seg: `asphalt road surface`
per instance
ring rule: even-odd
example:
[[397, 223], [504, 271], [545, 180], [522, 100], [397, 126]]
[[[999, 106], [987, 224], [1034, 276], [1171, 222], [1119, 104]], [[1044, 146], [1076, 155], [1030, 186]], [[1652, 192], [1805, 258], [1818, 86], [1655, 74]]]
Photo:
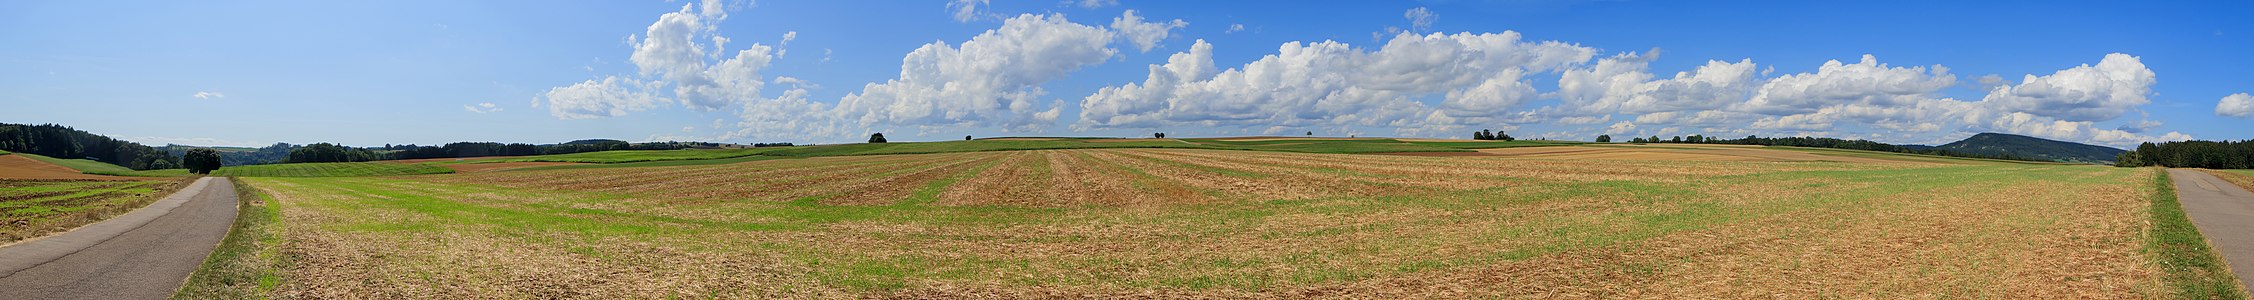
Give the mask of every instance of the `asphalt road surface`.
[[2169, 174], [2174, 183], [2180, 201], [2189, 217], [2214, 248], [2227, 262], [2243, 286], [2249, 286], [2254, 281], [2254, 193], [2209, 174], [2193, 170], [2170, 169]]
[[164, 299], [171, 296], [224, 237], [236, 215], [237, 198], [231, 181], [224, 178], [205, 177], [180, 190], [143, 208], [65, 233], [19, 243], [0, 248], [0, 299]]

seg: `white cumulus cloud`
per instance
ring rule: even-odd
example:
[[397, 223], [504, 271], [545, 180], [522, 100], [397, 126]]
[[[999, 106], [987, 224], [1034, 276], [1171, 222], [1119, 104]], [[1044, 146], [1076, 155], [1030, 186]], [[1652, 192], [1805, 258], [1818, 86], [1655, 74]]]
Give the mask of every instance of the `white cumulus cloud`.
[[1188, 22], [1178, 19], [1160, 22], [1145, 22], [1141, 16], [1137, 15], [1137, 11], [1131, 9], [1126, 11], [1119, 17], [1115, 18], [1110, 28], [1125, 38], [1143, 52], [1148, 52], [1169, 36], [1173, 30], [1186, 27]]
[[600, 81], [590, 80], [567, 86], [553, 88], [543, 94], [541, 98], [547, 105], [552, 116], [565, 119], [586, 119], [606, 117], [624, 116], [629, 112], [650, 109], [667, 100], [660, 96], [645, 91], [657, 89], [654, 83], [613, 76], [609, 76]]
[[206, 100], [211, 99], [222, 98], [226, 96], [219, 92], [211, 91], [199, 91], [191, 96], [198, 99], [204, 99]]
[[2071, 121], [2101, 121], [2115, 119], [2137, 106], [2147, 104], [2152, 85], [2156, 82], [2155, 73], [2145, 67], [2137, 57], [2119, 53], [2107, 54], [2096, 66], [2083, 65], [2059, 71], [2047, 76], [2026, 75], [2019, 85], [1995, 87], [1984, 100], [2002, 110], [2028, 113]]
[[[1104, 88], [1083, 99], [1081, 119], [1074, 127], [1081, 129], [1110, 128], [1146, 128], [1163, 126], [1302, 127], [1353, 125], [1393, 127], [1401, 131], [1444, 130], [1466, 123], [1525, 119], [1505, 110], [1536, 95], [1522, 78], [1528, 74], [1552, 72], [1588, 61], [1597, 50], [1554, 41], [1522, 41], [1519, 32], [1431, 35], [1400, 34], [1376, 50], [1363, 50], [1335, 40], [1311, 43], [1292, 42], [1281, 45], [1277, 52], [1236, 68], [1218, 71], [1212, 60], [1212, 45], [1199, 39], [1189, 52], [1173, 54], [1165, 65], [1151, 65], [1146, 81]], [[1444, 94], [1441, 104], [1434, 108], [1410, 98]]]
[[[552, 89], [538, 99], [549, 105], [550, 113], [560, 118], [577, 119], [619, 116], [676, 101], [684, 107], [700, 110], [715, 110], [758, 99], [768, 80], [760, 73], [770, 66], [780, 51], [773, 47], [755, 43], [744, 49], [731, 52], [725, 49], [730, 39], [717, 34], [717, 25], [729, 16], [719, 0], [708, 0], [698, 4], [685, 4], [677, 11], [663, 14], [640, 35], [627, 37], [633, 49], [628, 60], [638, 69], [639, 78], [608, 76], [600, 81], [590, 80], [569, 86]], [[667, 98], [654, 94], [666, 86], [672, 86], [673, 98]], [[783, 35], [784, 42], [797, 38], [794, 31]]]
[[2244, 118], [2254, 118], [2254, 96], [2250, 96], [2246, 93], [2237, 93], [2225, 97], [2219, 100], [2215, 110], [2217, 115]]
[[866, 85], [860, 92], [848, 95], [839, 101], [840, 117], [865, 125], [882, 124], [933, 126], [959, 125], [966, 126], [998, 125], [1021, 129], [1038, 130], [1055, 121], [1061, 107], [1057, 104], [1043, 105], [1040, 100], [1046, 93], [1039, 85], [1085, 67], [1102, 63], [1119, 52], [1108, 45], [1113, 41], [1113, 33], [1102, 28], [1069, 22], [1064, 16], [1025, 14], [1005, 20], [1002, 27], [982, 33], [955, 47], [943, 42], [930, 43], [911, 52], [904, 57], [900, 78]]

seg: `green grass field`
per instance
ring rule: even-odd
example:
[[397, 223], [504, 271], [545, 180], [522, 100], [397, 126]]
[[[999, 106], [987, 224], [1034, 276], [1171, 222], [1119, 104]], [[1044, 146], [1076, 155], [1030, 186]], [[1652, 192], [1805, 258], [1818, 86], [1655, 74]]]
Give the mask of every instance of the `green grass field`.
[[1835, 162], [1567, 162], [1507, 159], [1337, 155], [1168, 149], [1081, 149], [1077, 150], [817, 157], [719, 165], [686, 165], [479, 173], [418, 177], [248, 178], [279, 204], [281, 240], [301, 252], [289, 263], [322, 268], [259, 267], [280, 274], [269, 291], [308, 297], [539, 297], [564, 293], [591, 298], [952, 297], [1033, 297], [1044, 295], [1175, 297], [1288, 297], [1311, 295], [1434, 298], [1543, 297], [1563, 290], [1582, 295], [1672, 295], [1690, 298], [1895, 298], [1943, 295], [1968, 298], [2173, 298], [2211, 294], [2204, 282], [2230, 281], [2229, 273], [2176, 271], [2152, 261], [2175, 261], [2187, 241], [2168, 219], [2154, 169], [1988, 163], [1956, 165], [1871, 165]]
[[65, 230], [104, 219], [142, 206], [161, 197], [162, 192], [177, 183], [169, 181], [66, 181], [10, 180], [0, 179], [0, 222], [12, 223], [22, 221], [22, 225], [14, 224], [0, 225], [0, 244]]
[[256, 165], [224, 167], [212, 172], [210, 176], [245, 177], [327, 177], [407, 175], [452, 173], [453, 169], [427, 164], [417, 163], [361, 162], [348, 162], [344, 163], [303, 163]]
[[466, 162], [469, 163], [498, 162], [567, 162], [590, 163], [622, 163], [679, 160], [701, 160], [734, 158], [755, 155], [784, 148], [746, 148], [742, 149], [692, 149], [670, 150], [622, 150], [518, 157], [494, 159], [482, 159]]

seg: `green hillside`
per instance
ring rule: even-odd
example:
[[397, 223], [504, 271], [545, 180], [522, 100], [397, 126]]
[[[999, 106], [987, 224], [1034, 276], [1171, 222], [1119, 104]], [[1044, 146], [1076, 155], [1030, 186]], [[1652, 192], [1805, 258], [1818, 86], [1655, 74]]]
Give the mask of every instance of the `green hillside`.
[[120, 166], [103, 162], [85, 159], [67, 159], [57, 158], [27, 153], [17, 153], [13, 155], [21, 155], [28, 158], [73, 169], [85, 173], [109, 174], [118, 173], [129, 173], [134, 171], [134, 170]]
[[1935, 147], [1935, 149], [1968, 154], [1997, 156], [2068, 162], [2111, 164], [2118, 155], [2127, 151], [2108, 147], [2044, 139], [2019, 135], [1995, 133], [1981, 133], [1963, 140]]

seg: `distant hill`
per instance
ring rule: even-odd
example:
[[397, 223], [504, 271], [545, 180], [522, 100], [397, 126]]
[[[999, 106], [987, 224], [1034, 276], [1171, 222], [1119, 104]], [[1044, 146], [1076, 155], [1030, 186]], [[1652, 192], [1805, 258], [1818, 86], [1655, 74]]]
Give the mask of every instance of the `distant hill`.
[[2019, 135], [1995, 133], [1981, 133], [1966, 139], [1935, 147], [1934, 149], [1970, 154], [2068, 162], [2111, 164], [2118, 155], [2127, 151], [2109, 147], [2051, 140]]

